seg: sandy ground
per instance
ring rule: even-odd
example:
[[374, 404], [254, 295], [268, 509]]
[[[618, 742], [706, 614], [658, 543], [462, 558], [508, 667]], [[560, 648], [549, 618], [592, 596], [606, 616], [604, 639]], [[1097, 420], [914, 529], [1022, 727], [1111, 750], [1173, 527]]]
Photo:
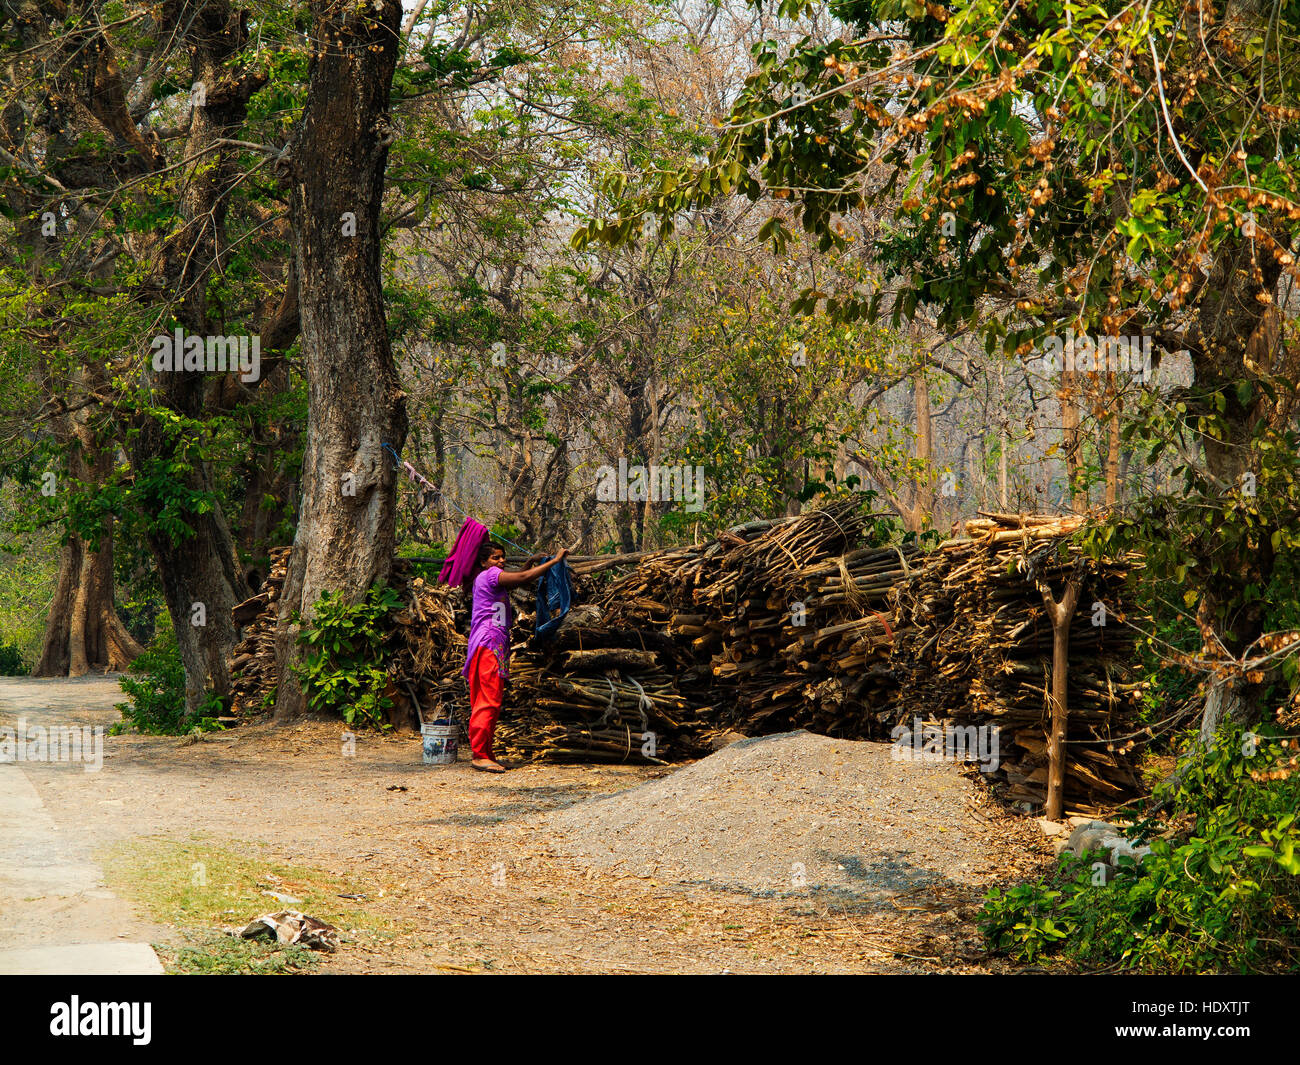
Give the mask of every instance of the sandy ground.
[[[304, 864], [328, 872], [365, 899], [357, 904], [395, 929], [390, 937], [350, 939], [320, 967], [322, 972], [994, 972], [1013, 969], [983, 956], [973, 918], [984, 890], [1028, 876], [1050, 858], [1050, 849], [1030, 820], [1009, 813], [986, 796], [980, 782], [950, 765], [899, 768], [885, 746], [805, 737], [730, 748], [690, 767], [526, 766], [499, 777], [472, 771], [465, 760], [452, 767], [423, 766], [418, 737], [359, 734], [350, 747], [339, 724], [307, 723], [287, 730], [257, 724], [195, 740], [127, 735], [106, 738], [102, 771], [63, 764], [27, 764], [23, 768], [62, 837], [87, 858], [164, 841], [200, 841], [271, 862]], [[0, 679], [0, 723], [112, 725], [122, 695], [113, 677], [71, 680]], [[67, 942], [68, 928], [36, 897], [6, 915], [0, 945]], [[110, 912], [83, 916], [163, 945], [180, 943], [182, 922], [158, 923], [116, 898]], [[717, 829], [720, 800], [727, 807], [725, 844]], [[231, 923], [258, 916], [240, 911]]]

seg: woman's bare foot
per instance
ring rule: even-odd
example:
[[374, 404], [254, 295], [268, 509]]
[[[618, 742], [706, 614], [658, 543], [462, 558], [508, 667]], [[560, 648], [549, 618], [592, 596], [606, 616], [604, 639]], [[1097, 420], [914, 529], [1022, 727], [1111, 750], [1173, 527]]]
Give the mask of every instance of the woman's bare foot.
[[472, 767], [478, 770], [494, 773], [502, 773], [506, 771], [505, 767], [494, 760], [490, 759], [473, 758], [471, 762]]

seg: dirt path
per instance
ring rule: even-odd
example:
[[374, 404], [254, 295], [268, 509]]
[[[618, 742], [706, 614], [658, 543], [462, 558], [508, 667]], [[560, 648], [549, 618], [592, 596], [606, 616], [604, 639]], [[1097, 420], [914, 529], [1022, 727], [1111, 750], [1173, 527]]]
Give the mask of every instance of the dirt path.
[[[85, 704], [100, 705], [117, 684], [99, 677], [50, 683], [5, 679], [0, 684], [0, 724], [14, 728], [15, 749], [0, 763], [0, 974], [72, 972], [86, 974], [162, 973], [162, 968], [148, 943], [160, 930], [138, 919], [133, 908], [106, 887], [102, 870], [94, 860], [96, 841], [78, 825], [55, 821], [44, 800], [54, 783], [53, 773], [97, 776], [94, 741], [69, 746], [61, 735], [56, 745], [34, 743], [41, 733], [31, 733], [32, 747], [27, 750], [28, 730], [20, 722], [47, 730], [50, 724], [77, 721]], [[58, 758], [60, 753], [79, 755], [76, 762], [26, 760]], [[18, 733], [22, 734], [23, 750], [17, 748]]]
[[[319, 916], [342, 923], [346, 945], [322, 965], [332, 972], [877, 972], [989, 971], [972, 920], [982, 892], [1036, 868], [1051, 854], [1035, 827], [985, 798], [981, 785], [950, 765], [910, 766], [891, 761], [887, 746], [808, 737], [794, 757], [741, 768], [744, 760], [779, 758], [779, 744], [729, 750], [678, 771], [643, 767], [531, 766], [494, 778], [461, 764], [440, 769], [421, 765], [418, 738], [359, 735], [349, 744], [339, 724], [308, 723], [294, 729], [248, 726], [199, 740], [127, 735], [106, 738], [102, 772], [55, 764], [24, 767], [59, 832], [106, 863], [118, 894], [142, 899], [131, 929], [149, 933], [167, 961], [199, 929], [239, 924], [282, 905], [268, 892], [309, 900]], [[52, 680], [0, 678], [0, 721], [111, 725], [120, 693], [112, 679]], [[613, 795], [650, 782], [649, 789], [578, 807], [583, 800]], [[710, 861], [728, 866], [727, 876], [700, 875]], [[652, 863], [626, 860], [633, 842]], [[726, 807], [726, 843], [718, 832], [720, 803]], [[213, 891], [228, 897], [228, 907], [214, 912]]]

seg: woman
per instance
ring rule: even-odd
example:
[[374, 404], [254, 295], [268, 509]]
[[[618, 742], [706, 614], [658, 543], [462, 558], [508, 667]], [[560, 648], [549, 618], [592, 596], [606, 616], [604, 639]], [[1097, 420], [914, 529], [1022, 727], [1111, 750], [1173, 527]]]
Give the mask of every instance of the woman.
[[472, 607], [467, 659], [463, 673], [469, 684], [471, 703], [469, 734], [473, 768], [498, 774], [506, 770], [493, 757], [493, 736], [502, 703], [504, 681], [507, 676], [510, 650], [509, 634], [511, 619], [509, 600], [510, 589], [532, 582], [567, 556], [567, 549], [562, 549], [555, 557], [540, 565], [517, 572], [504, 571], [505, 555], [501, 546], [487, 539], [480, 548], [478, 560], [479, 572], [472, 582]]

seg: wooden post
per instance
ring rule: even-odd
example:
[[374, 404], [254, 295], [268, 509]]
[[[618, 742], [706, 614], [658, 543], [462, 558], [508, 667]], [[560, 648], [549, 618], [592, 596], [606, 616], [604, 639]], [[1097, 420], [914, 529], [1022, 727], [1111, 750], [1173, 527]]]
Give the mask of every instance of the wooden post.
[[1069, 631], [1078, 603], [1081, 586], [1081, 572], [1077, 570], [1069, 577], [1062, 600], [1056, 601], [1045, 579], [1038, 584], [1053, 629], [1053, 657], [1051, 695], [1051, 721], [1048, 746], [1049, 765], [1045, 815], [1048, 820], [1059, 821], [1063, 815], [1065, 768], [1065, 746], [1067, 731], [1068, 705], [1067, 695]]

